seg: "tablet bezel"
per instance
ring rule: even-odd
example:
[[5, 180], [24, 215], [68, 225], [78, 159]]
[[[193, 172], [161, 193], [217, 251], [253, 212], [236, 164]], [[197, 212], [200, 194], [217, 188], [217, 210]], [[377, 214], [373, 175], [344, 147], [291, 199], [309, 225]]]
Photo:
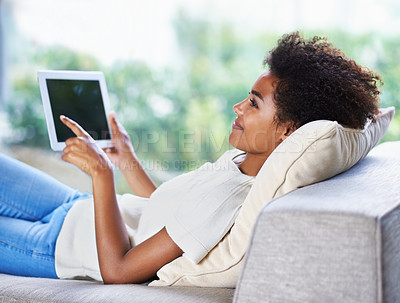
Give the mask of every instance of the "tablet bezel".
[[90, 80], [99, 81], [100, 89], [108, 127], [110, 131], [110, 139], [102, 140], [96, 140], [96, 143], [102, 148], [107, 148], [112, 147], [112, 135], [108, 117], [110, 110], [109, 98], [105, 80], [103, 73], [98, 71], [86, 71], [44, 70], [38, 71], [38, 79], [45, 115], [51, 147], [53, 151], [62, 151], [65, 147], [65, 141], [58, 141], [56, 133], [54, 119], [59, 119], [59, 117], [53, 117], [46, 79], [73, 80]]

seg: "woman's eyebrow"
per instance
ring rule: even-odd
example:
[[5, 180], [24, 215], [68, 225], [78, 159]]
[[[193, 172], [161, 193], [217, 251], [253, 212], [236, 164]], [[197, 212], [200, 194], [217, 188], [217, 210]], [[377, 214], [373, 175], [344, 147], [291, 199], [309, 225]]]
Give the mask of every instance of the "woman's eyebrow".
[[251, 93], [256, 96], [262, 100], [263, 100], [263, 96], [258, 91], [254, 90], [252, 90]]

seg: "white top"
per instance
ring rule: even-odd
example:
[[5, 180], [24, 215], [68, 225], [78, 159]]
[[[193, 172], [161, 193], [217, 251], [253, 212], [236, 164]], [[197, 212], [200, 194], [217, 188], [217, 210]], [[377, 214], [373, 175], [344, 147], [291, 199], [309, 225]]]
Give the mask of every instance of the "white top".
[[[215, 245], [219, 242], [232, 226], [242, 204], [255, 178], [241, 173], [232, 159], [239, 154], [235, 149], [225, 153], [214, 163], [206, 163], [198, 169], [184, 174], [164, 183], [147, 199], [128, 194], [117, 197], [119, 206], [130, 237], [131, 246], [135, 246], [154, 235], [165, 226], [168, 233], [173, 240], [184, 252], [184, 256], [196, 263], [200, 262]], [[77, 202], [68, 213], [65, 220], [56, 244], [55, 261], [56, 271], [59, 278], [90, 278], [101, 281], [96, 248], [94, 222], [94, 212], [92, 199], [85, 199]]]

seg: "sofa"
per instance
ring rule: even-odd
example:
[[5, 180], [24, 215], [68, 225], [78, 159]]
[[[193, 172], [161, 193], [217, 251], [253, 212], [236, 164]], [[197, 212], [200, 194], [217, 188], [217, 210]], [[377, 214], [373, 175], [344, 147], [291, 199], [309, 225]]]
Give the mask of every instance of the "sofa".
[[167, 287], [157, 287], [145, 285], [103, 285], [97, 282], [77, 280], [55, 280], [12, 276], [0, 273], [0, 302], [222, 302], [364, 302], [400, 302], [400, 142], [388, 142], [375, 147], [363, 160], [349, 170], [328, 180], [297, 189], [272, 200], [263, 207], [255, 224], [236, 288], [190, 287], [175, 286]]

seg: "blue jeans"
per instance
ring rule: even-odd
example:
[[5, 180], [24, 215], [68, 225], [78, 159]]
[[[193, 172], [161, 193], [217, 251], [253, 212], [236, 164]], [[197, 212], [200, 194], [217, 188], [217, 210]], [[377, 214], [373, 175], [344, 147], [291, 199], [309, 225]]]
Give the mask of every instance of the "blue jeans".
[[49, 278], [57, 278], [55, 267], [55, 247], [56, 241], [67, 213], [76, 201], [90, 195], [86, 193], [82, 193], [63, 184], [44, 173], [23, 163], [6, 156], [0, 154], [0, 272], [16, 275]]

